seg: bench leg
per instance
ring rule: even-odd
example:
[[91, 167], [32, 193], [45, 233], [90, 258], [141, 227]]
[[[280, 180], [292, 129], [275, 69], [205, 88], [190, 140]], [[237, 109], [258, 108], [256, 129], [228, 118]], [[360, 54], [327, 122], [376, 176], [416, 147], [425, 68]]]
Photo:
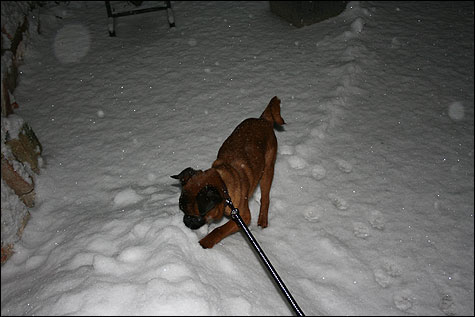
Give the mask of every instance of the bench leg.
[[171, 7], [171, 3], [170, 1], [166, 1], [167, 9], [167, 16], [170, 29], [171, 27], [175, 27], [175, 22], [174, 15], [173, 11]]
[[116, 35], [115, 31], [116, 25], [116, 18], [114, 18], [110, 17], [109, 19], [108, 17], [108, 24], [109, 36], [111, 37], [115, 37]]

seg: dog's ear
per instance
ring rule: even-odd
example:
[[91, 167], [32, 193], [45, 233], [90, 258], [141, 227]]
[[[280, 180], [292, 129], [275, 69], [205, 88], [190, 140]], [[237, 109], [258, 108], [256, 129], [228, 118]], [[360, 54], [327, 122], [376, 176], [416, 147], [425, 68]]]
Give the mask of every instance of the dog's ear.
[[212, 209], [223, 200], [217, 188], [213, 186], [207, 185], [200, 190], [196, 197], [196, 200], [198, 207], [199, 212], [201, 216], [203, 216]]
[[189, 167], [185, 169], [182, 172], [177, 175], [172, 175], [171, 178], [178, 179], [180, 182], [182, 186], [184, 186], [192, 176], [196, 174], [200, 170], [194, 170], [193, 168]]

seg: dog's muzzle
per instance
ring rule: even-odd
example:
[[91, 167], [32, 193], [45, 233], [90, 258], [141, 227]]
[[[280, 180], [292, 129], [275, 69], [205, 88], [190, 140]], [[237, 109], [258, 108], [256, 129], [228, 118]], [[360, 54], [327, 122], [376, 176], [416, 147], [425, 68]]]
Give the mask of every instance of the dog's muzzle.
[[204, 225], [206, 222], [205, 218], [200, 216], [196, 216], [184, 215], [183, 221], [186, 226], [191, 229], [197, 229]]

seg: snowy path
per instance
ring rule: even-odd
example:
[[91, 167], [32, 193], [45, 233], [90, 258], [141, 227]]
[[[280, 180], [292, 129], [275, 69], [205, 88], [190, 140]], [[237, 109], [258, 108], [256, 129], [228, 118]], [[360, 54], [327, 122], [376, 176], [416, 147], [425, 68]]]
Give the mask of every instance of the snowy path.
[[259, 196], [257, 191], [250, 206], [254, 217], [250, 228], [306, 315], [442, 315], [473, 315], [473, 205], [473, 4], [429, 3], [352, 3], [341, 16], [298, 30], [269, 13], [267, 2], [174, 2], [177, 29], [169, 31], [165, 15], [154, 19], [147, 15], [119, 19], [116, 38], [108, 38], [103, 3], [73, 3], [55, 11], [62, 19], [43, 13], [44, 35], [30, 45], [16, 97], [20, 114], [32, 125], [43, 145], [46, 165], [38, 181], [38, 202], [14, 256], [2, 268], [2, 315], [30, 314], [207, 315], [286, 315], [291, 313], [240, 233], [234, 234], [210, 250], [202, 250], [197, 241], [218, 224], [192, 231], [184, 226], [178, 206], [179, 189], [170, 176], [189, 166], [206, 170], [215, 158], [220, 145], [242, 119], [258, 116], [275, 94], [282, 99], [282, 115], [287, 123], [285, 132], [277, 132], [279, 151], [271, 197], [268, 228], [262, 230], [256, 226]]

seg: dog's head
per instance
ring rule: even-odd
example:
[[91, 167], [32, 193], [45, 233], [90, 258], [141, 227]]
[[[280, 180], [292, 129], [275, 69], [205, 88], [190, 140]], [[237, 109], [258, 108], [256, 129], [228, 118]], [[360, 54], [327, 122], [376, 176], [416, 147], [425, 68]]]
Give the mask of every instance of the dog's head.
[[224, 203], [224, 190], [225, 186], [223, 181], [218, 172], [212, 168], [205, 171], [199, 170], [195, 170], [190, 167], [182, 171], [180, 174], [171, 176], [173, 178], [179, 180], [182, 186], [182, 191], [179, 200], [179, 207], [185, 214], [183, 220], [186, 226], [192, 229], [197, 229], [209, 222], [221, 219], [224, 213], [225, 204]]

